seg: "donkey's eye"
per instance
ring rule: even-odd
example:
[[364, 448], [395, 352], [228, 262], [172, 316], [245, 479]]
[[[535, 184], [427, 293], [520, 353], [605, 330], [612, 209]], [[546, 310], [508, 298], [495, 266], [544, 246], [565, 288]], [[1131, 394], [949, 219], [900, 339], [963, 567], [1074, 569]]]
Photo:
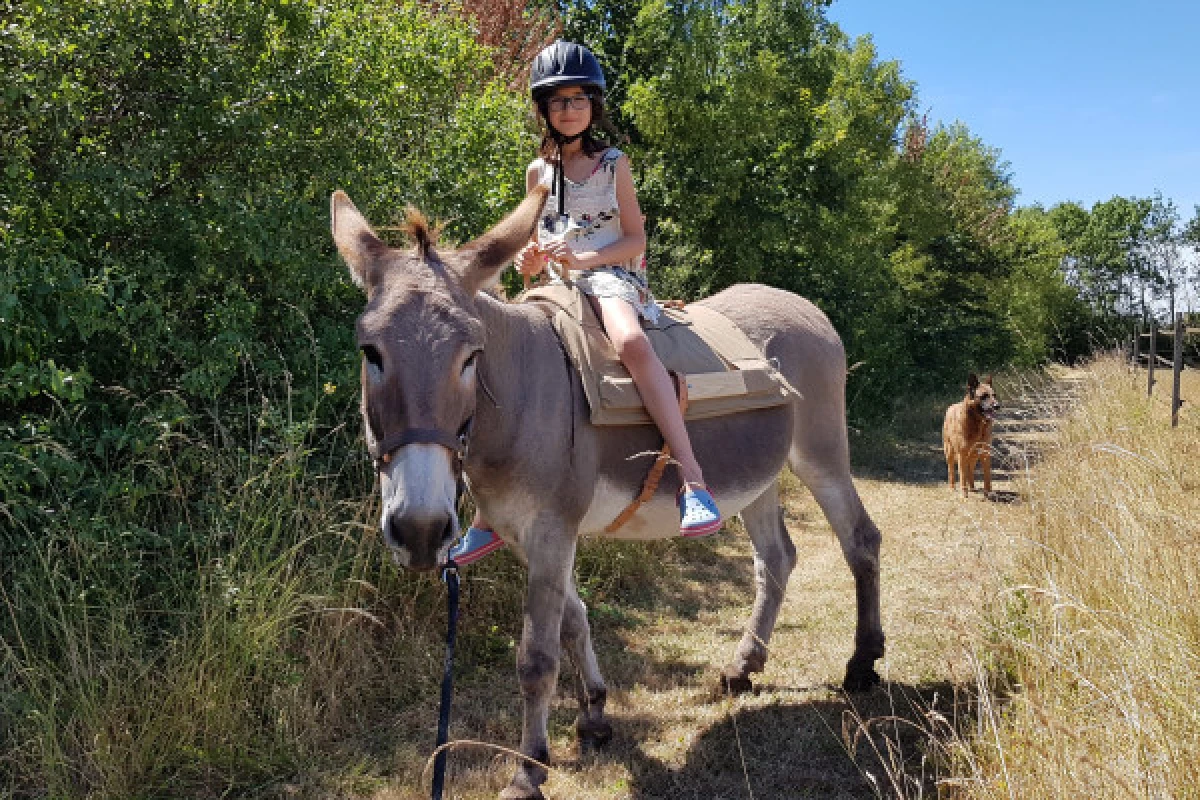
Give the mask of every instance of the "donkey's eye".
[[383, 363], [381, 353], [372, 345], [363, 345], [361, 349], [364, 356], [370, 366], [380, 371], [383, 371]]
[[468, 375], [470, 370], [471, 370], [476, 366], [477, 358], [481, 351], [477, 350], [470, 354], [464, 361], [461, 372], [464, 377]]

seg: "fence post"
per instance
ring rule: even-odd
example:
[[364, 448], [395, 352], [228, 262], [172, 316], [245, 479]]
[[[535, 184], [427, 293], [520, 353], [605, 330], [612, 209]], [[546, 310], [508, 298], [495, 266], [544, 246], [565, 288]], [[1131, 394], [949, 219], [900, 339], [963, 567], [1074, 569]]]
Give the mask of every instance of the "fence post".
[[1183, 363], [1183, 349], [1184, 331], [1183, 316], [1182, 312], [1177, 312], [1174, 330], [1173, 379], [1171, 424], [1173, 428], [1178, 426], [1178, 414], [1182, 401], [1180, 396], [1182, 367]]
[[1140, 366], [1140, 347], [1141, 323], [1139, 322], [1135, 324], [1133, 354], [1133, 364], [1135, 368]]
[[1157, 349], [1156, 344], [1156, 327], [1155, 323], [1152, 319], [1149, 325], [1148, 375], [1147, 380], [1147, 392], [1148, 396], [1152, 396], [1153, 388], [1155, 381], [1154, 374]]

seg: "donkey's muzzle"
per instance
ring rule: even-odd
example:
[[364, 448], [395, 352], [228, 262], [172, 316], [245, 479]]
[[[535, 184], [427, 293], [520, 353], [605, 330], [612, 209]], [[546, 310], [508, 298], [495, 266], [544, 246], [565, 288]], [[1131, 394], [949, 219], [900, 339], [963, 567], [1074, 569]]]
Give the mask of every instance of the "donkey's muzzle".
[[416, 515], [397, 513], [390, 515], [384, 530], [385, 541], [395, 551], [398, 561], [408, 568], [419, 571], [432, 570], [440, 566], [456, 533], [456, 517], [447, 512]]

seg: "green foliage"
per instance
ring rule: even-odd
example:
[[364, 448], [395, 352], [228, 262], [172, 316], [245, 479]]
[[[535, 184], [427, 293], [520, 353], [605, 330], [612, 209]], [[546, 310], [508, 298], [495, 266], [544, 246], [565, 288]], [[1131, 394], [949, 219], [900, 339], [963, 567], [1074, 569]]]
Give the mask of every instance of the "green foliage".
[[[851, 362], [862, 362], [851, 379], [855, 413], [884, 413], [898, 383], [915, 389], [959, 379], [964, 368], [983, 369], [1013, 361], [1037, 364], [1051, 356], [1056, 338], [1046, 330], [1073, 307], [1070, 289], [1044, 272], [1055, 256], [1026, 254], [1020, 266], [1014, 254], [1039, 239], [1022, 242], [1010, 219], [1016, 193], [999, 154], [960, 125], [928, 132], [914, 114], [915, 87], [903, 79], [897, 63], [880, 61], [869, 37], [852, 42], [824, 18], [823, 3], [787, 4], [766, 0], [718, 3], [589, 3], [568, 17], [567, 30], [584, 36], [625, 73], [617, 76], [641, 198], [650, 226], [650, 260], [657, 291], [668, 296], [698, 297], [740, 281], [761, 281], [808, 296], [831, 317], [847, 344]], [[617, 48], [607, 33], [629, 30], [629, 38]], [[1067, 315], [1069, 325], [1086, 324], [1086, 315]], [[1015, 281], [1023, 283], [1019, 301], [1010, 290]]]
[[[526, 102], [492, 79], [492, 59], [459, 17], [413, 2], [79, 0], [40, 4], [0, 3], [0, 59], [6, 79], [0, 91], [0, 538], [0, 789], [45, 796], [159, 796], [227, 791], [289, 768], [306, 747], [294, 716], [333, 702], [316, 683], [295, 680], [315, 604], [337, 604], [347, 578], [378, 560], [345, 553], [340, 525], [362, 516], [359, 503], [340, 508], [336, 497], [361, 497], [371, 485], [357, 433], [354, 321], [363, 301], [333, 253], [327, 211], [331, 190], [345, 187], [373, 219], [387, 223], [410, 201], [445, 221], [453, 238], [479, 234], [523, 194], [522, 167], [531, 145]], [[227, 607], [222, 580], [241, 591], [237, 613]], [[310, 704], [288, 705], [298, 685], [313, 695]], [[383, 658], [358, 638], [344, 644], [365, 647], [368, 664]]]
[[[14, 7], [0, 41], [7, 73], [16, 76], [4, 93], [2, 214], [3, 272], [0, 278], [0, 409], [37, 429], [93, 400], [106, 407], [122, 405], [104, 386], [147, 397], [167, 389], [218, 414], [264, 382], [288, 384], [295, 402], [312, 408], [324, 392], [323, 373], [337, 386], [352, 385], [356, 361], [350, 334], [360, 298], [333, 257], [326, 210], [331, 189], [347, 188], [375, 219], [388, 220], [409, 201], [448, 221], [451, 236], [481, 231], [520, 195], [527, 113], [521, 101], [489, 81], [490, 61], [457, 19], [432, 15], [416, 4], [227, 1], [215, 3], [96, 2]], [[9, 447], [29, 437], [10, 427], [3, 432]], [[5, 461], [0, 488], [17, 480]]]
[[[525, 143], [522, 108], [513, 98], [487, 85], [488, 61], [466, 31], [413, 5], [401, 6], [351, 2], [330, 6], [312, 2], [100, 3], [18, 9], [6, 34], [5, 57], [17, 76], [7, 91], [5, 123], [5, 307], [14, 317], [2, 342], [7, 363], [43, 366], [53, 359], [63, 371], [142, 392], [177, 380], [189, 397], [216, 398], [234, 382], [247, 358], [272, 375], [289, 368], [299, 378], [308, 339], [340, 336], [345, 344], [351, 293], [331, 262], [325, 208], [330, 188], [344, 186], [384, 220], [409, 200], [453, 220], [452, 233], [479, 229], [516, 197], [519, 153]], [[23, 391], [55, 393], [52, 369]], [[321, 330], [308, 330], [306, 321], [320, 318]], [[473, 164], [472, 169], [447, 170], [447, 164]]]

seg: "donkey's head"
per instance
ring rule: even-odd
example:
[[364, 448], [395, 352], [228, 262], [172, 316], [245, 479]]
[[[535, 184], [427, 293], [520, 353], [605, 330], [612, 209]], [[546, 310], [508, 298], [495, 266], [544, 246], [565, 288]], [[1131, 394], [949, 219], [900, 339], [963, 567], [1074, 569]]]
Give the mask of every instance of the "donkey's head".
[[407, 229], [416, 247], [403, 251], [385, 246], [345, 193], [339, 190], [331, 197], [331, 223], [335, 242], [356, 283], [366, 291], [367, 305], [357, 322], [357, 341], [362, 353], [362, 409], [366, 439], [381, 477], [383, 537], [401, 564], [414, 569], [430, 570], [442, 563], [458, 531], [456, 492], [476, 406], [476, 359], [485, 346], [485, 334], [475, 301], [476, 292], [494, 282], [504, 266], [531, 236], [546, 193], [539, 188], [492, 230], [456, 251], [435, 251], [433, 234], [420, 213], [409, 210]]

